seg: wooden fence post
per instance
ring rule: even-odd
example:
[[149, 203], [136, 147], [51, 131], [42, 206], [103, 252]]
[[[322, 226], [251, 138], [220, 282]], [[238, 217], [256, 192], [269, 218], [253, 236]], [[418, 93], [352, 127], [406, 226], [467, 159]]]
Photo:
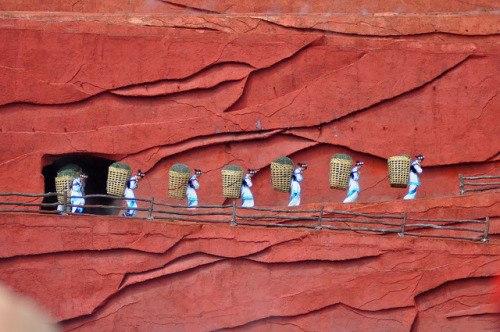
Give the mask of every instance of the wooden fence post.
[[230, 225], [233, 226], [237, 226], [236, 219], [236, 203], [237, 202], [233, 201], [232, 206], [232, 218], [230, 222]]
[[320, 211], [320, 213], [318, 219], [318, 225], [314, 228], [317, 230], [322, 230], [322, 220], [324, 209], [324, 205], [322, 205]]
[[153, 211], [154, 197], [151, 197], [149, 211], [148, 210], [148, 215], [147, 220], [152, 220], [154, 219], [153, 215]]
[[401, 237], [404, 237], [405, 235], [405, 230], [407, 218], [407, 212], [404, 212], [403, 216], [403, 220], [401, 226], [401, 232], [397, 234]]
[[63, 196], [63, 211], [60, 213], [63, 215], [67, 215], [67, 191], [65, 190], [62, 192], [64, 193]]
[[460, 195], [464, 195], [465, 193], [464, 183], [463, 174], [459, 174], [459, 181]]
[[489, 226], [489, 222], [490, 218], [488, 217], [486, 217], [485, 228], [483, 238], [481, 241], [484, 242], [488, 242], [489, 240], [488, 241]]

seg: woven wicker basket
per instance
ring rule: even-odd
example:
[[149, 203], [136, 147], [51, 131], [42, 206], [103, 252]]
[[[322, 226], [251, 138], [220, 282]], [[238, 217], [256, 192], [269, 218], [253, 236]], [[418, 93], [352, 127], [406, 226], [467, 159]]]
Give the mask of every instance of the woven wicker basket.
[[352, 160], [346, 159], [335, 158], [335, 156], [330, 159], [330, 168], [329, 181], [331, 189], [335, 189], [346, 190], [348, 186], [352, 165]]
[[184, 199], [186, 196], [186, 190], [190, 177], [190, 173], [178, 172], [171, 169], [169, 172], [169, 197], [177, 199]]
[[108, 174], [106, 190], [109, 195], [117, 196], [122, 197], [127, 184], [127, 182], [130, 178], [132, 174], [132, 170], [110, 166], [108, 169]]
[[407, 186], [409, 175], [411, 163], [411, 157], [408, 155], [400, 155], [398, 156], [393, 156], [388, 159], [388, 163], [390, 183], [391, 187], [400, 188], [406, 188]]
[[[70, 204], [70, 193], [71, 187], [73, 180], [78, 176], [76, 173], [76, 176], [66, 175], [60, 176], [55, 178], [56, 192], [59, 194], [64, 195], [64, 192], [68, 193], [67, 194], [67, 201], [66, 203]], [[58, 203], [60, 204], [64, 204], [64, 196], [58, 196]]]
[[238, 170], [222, 169], [221, 171], [222, 177], [222, 181], [223, 197], [228, 198], [240, 198], [241, 192], [241, 188], [244, 176], [244, 172], [242, 170]]
[[272, 183], [274, 190], [282, 192], [290, 192], [290, 184], [291, 180], [294, 170], [295, 165], [284, 164], [273, 162], [271, 164], [271, 177]]

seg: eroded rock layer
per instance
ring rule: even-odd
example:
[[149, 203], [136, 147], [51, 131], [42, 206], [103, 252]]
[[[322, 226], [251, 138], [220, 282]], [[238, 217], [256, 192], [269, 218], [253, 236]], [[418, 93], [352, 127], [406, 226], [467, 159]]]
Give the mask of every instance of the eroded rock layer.
[[[0, 279], [18, 291], [33, 297], [59, 321], [65, 330], [87, 331], [102, 330], [127, 330], [132, 326], [144, 331], [179, 330], [201, 331], [225, 329], [248, 330], [328, 330], [333, 328], [343, 330], [362, 330], [407, 331], [495, 329], [499, 322], [494, 279], [497, 273], [500, 256], [497, 227], [490, 229], [490, 243], [410, 237], [400, 237], [396, 234], [376, 235], [372, 233], [251, 226], [221, 224], [131, 220], [116, 217], [92, 216], [41, 216], [13, 214], [1, 217], [2, 237], [0, 244]], [[442, 214], [472, 218], [494, 214], [499, 208], [496, 194], [478, 194], [467, 199], [476, 208], [464, 209], [463, 198], [422, 200], [426, 205], [405, 202], [404, 206], [389, 202], [384, 205], [360, 204], [353, 211], [371, 213], [407, 211], [409, 218], [423, 216], [435, 218]], [[339, 205], [326, 205], [326, 209], [339, 210]]]
[[[257, 206], [285, 207], [290, 195], [272, 190], [269, 164], [282, 155], [309, 164], [302, 187], [302, 203], [311, 209], [326, 205], [338, 210], [372, 213], [410, 213], [421, 218], [453, 219], [490, 218], [490, 244], [458, 241], [305, 230], [288, 230], [224, 225], [168, 223], [97, 216], [71, 217], [11, 215], [1, 217], [0, 280], [38, 300], [68, 330], [220, 330], [327, 330], [334, 326], [339, 330], [471, 330], [496, 328], [499, 312], [492, 297], [494, 276], [498, 273], [498, 191], [459, 196], [459, 176], [499, 175], [500, 6], [479, 1], [374, 2], [370, 1], [200, 1], [51, 1], [7, 0], [0, 3], [0, 191], [36, 194], [54, 191], [54, 176], [58, 167], [70, 162], [79, 164], [88, 175], [87, 194], [105, 194], [107, 165], [118, 160], [147, 173], [135, 195], [164, 203], [186, 203], [169, 197], [168, 171], [175, 162], [204, 170], [198, 195], [202, 205], [230, 203], [222, 196], [221, 169], [230, 164], [258, 170], [252, 187]], [[348, 206], [338, 205], [347, 193], [328, 187], [329, 159], [338, 152], [366, 162], [361, 172], [359, 203]], [[416, 202], [402, 202], [406, 190], [389, 187], [386, 158], [396, 154], [426, 155]], [[43, 202], [37, 197], [4, 197], [6, 201]]]
[[[458, 173], [469, 175], [498, 175], [498, 94], [499, 78], [498, 26], [495, 8], [481, 8], [480, 12], [433, 14], [374, 13], [362, 16], [346, 11], [325, 17], [314, 11], [297, 15], [289, 7], [281, 15], [251, 16], [241, 7], [242, 14], [212, 13], [217, 8], [205, 8], [207, 13], [185, 10], [172, 13], [109, 13], [112, 7], [89, 9], [54, 8], [52, 13], [19, 11], [29, 9], [28, 3], [6, 6], [0, 16], [1, 54], [0, 66], [1, 152], [2, 188], [7, 191], [39, 193], [49, 190], [53, 177], [42, 172], [43, 168], [69, 156], [105, 158], [112, 161], [120, 160], [149, 173], [137, 194], [168, 202], [168, 170], [177, 161], [206, 172], [201, 180], [200, 201], [207, 204], [223, 203], [220, 171], [227, 163], [262, 170], [255, 179], [255, 196], [259, 205], [285, 205], [288, 197], [274, 194], [269, 184], [269, 164], [278, 157], [286, 155], [310, 165], [304, 184], [303, 203], [340, 201], [345, 194], [330, 190], [327, 183], [329, 160], [334, 153], [343, 152], [366, 162], [362, 176], [360, 202], [400, 198], [405, 192], [388, 188], [386, 158], [394, 155], [423, 153], [426, 157], [420, 197], [435, 197], [458, 194]], [[92, 175], [88, 181], [101, 181]]]

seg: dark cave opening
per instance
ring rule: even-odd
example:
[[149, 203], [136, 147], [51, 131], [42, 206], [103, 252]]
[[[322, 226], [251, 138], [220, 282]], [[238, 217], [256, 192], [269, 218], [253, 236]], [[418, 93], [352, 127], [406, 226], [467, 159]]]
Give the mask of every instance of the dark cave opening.
[[[88, 177], [85, 186], [85, 195], [101, 194], [106, 195], [106, 184], [108, 172], [108, 167], [115, 161], [88, 155], [72, 154], [59, 156], [46, 156], [47, 166], [43, 167], [42, 172], [45, 184], [45, 193], [56, 192], [55, 180], [57, 173], [61, 168], [70, 164], [77, 164]], [[86, 199], [84, 213], [100, 215], [116, 215], [120, 214], [120, 210], [109, 208], [87, 207], [87, 205], [122, 206], [122, 201], [117, 199], [102, 197], [91, 197]], [[53, 203], [57, 202], [57, 197], [45, 197], [42, 203]], [[56, 210], [56, 207], [45, 207], [44, 210]]]

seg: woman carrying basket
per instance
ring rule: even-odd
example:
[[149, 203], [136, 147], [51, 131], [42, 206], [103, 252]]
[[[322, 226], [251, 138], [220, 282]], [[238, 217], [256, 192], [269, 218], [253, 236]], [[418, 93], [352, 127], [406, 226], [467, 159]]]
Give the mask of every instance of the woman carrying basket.
[[186, 196], [188, 201], [188, 205], [189, 207], [193, 207], [198, 206], [198, 200], [196, 190], [198, 190], [200, 186], [198, 180], [197, 182], [197, 177], [201, 176], [202, 172], [201, 170], [195, 169], [195, 174], [194, 174], [190, 177], [188, 185], [186, 189]]
[[301, 195], [301, 189], [300, 182], [302, 182], [304, 178], [303, 177], [302, 172], [307, 169], [307, 164], [303, 163], [298, 163], [299, 167], [296, 168], [293, 173], [290, 185], [290, 201], [288, 206], [291, 207], [298, 206], [300, 205]]
[[83, 196], [85, 195], [84, 190], [85, 182], [88, 177], [86, 173], [81, 173], [78, 178], [76, 178], [72, 181], [70, 196], [71, 194], [71, 206], [72, 204], [71, 213], [83, 213], [83, 208], [85, 204], [85, 199]]
[[[125, 190], [124, 193], [125, 198], [127, 198], [127, 204], [129, 208], [126, 212], [123, 213], [123, 216], [130, 217], [135, 215], [136, 213], [137, 203], [135, 199], [135, 195], [134, 190], [137, 189], [138, 185], [137, 184], [139, 180], [143, 178], [146, 175], [140, 171], [142, 170], [139, 169], [136, 175], [132, 177], [127, 181], [127, 185]], [[135, 209], [130, 209], [130, 208], [134, 208]]]
[[359, 181], [359, 169], [365, 164], [361, 161], [356, 161], [356, 165], [352, 168], [349, 181], [349, 190], [347, 196], [343, 202], [344, 203], [349, 203], [354, 202], [357, 200], [360, 189], [358, 181]]
[[422, 173], [423, 171], [421, 167], [420, 168], [420, 163], [424, 160], [424, 156], [422, 155], [417, 155], [415, 160], [411, 163], [408, 186], [409, 184], [409, 190], [405, 197], [403, 198], [406, 200], [411, 200], [416, 198], [417, 191], [417, 187], [422, 185], [421, 184], [418, 175]]
[[254, 185], [253, 184], [251, 180], [251, 178], [255, 173], [256, 175], [256, 171], [248, 168], [248, 172], [245, 176], [242, 183], [241, 190], [242, 203], [242, 207], [253, 207], [254, 205], [254, 198], [250, 188]]

